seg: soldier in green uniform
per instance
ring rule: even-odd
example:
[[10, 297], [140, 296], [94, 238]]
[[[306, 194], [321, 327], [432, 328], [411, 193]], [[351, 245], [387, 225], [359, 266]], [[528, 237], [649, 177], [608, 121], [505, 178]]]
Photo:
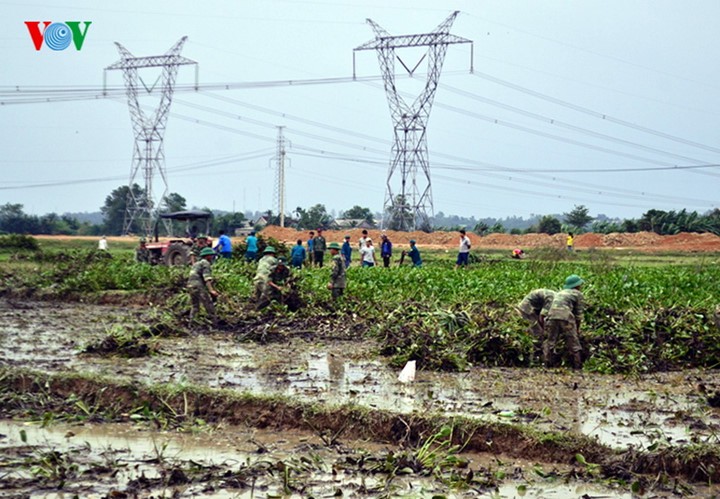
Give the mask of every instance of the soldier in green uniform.
[[286, 263], [286, 259], [283, 257], [279, 257], [277, 265], [270, 276], [270, 280], [268, 283], [271, 300], [280, 300], [282, 296], [282, 291], [290, 274], [290, 270]]
[[326, 241], [324, 236], [322, 235], [323, 231], [320, 227], [317, 230], [317, 235], [313, 239], [313, 244], [314, 262], [317, 267], [323, 267], [324, 261], [324, 254], [326, 250]]
[[191, 248], [190, 256], [191, 264], [195, 264], [200, 258], [200, 254], [203, 249], [209, 246], [208, 238], [206, 235], [200, 234], [195, 239]]
[[327, 287], [331, 290], [333, 300], [343, 295], [346, 285], [346, 272], [345, 263], [339, 253], [341, 248], [338, 242], [333, 242], [329, 244], [328, 248], [332, 256], [332, 264], [331, 279]]
[[259, 260], [257, 270], [254, 279], [256, 307], [260, 309], [268, 305], [272, 301], [271, 291], [274, 287], [269, 284], [272, 283], [271, 276], [278, 264], [275, 247], [267, 246], [263, 252], [263, 257]]
[[135, 253], [135, 261], [139, 263], [150, 263], [150, 252], [146, 245], [146, 239], [142, 237], [139, 241], [139, 247], [136, 248]]
[[188, 287], [192, 303], [192, 307], [190, 315], [191, 322], [199, 312], [200, 304], [202, 304], [212, 321], [213, 327], [217, 327], [218, 323], [214, 304], [212, 298], [220, 295], [213, 287], [213, 280], [211, 266], [212, 261], [215, 256], [215, 252], [210, 248], [203, 248], [200, 252], [200, 258], [192, 267], [188, 281]]
[[544, 339], [544, 321], [551, 306], [555, 295], [555, 291], [548, 289], [535, 289], [526, 295], [516, 308], [524, 319], [530, 323], [529, 332], [542, 343]]
[[555, 360], [555, 348], [558, 337], [563, 334], [574, 369], [582, 369], [581, 347], [578, 336], [583, 316], [584, 306], [584, 298], [580, 290], [585, 281], [577, 275], [573, 274], [566, 278], [563, 289], [556, 293], [546, 317], [545, 326], [546, 339], [543, 345], [543, 359], [546, 367], [551, 367]]

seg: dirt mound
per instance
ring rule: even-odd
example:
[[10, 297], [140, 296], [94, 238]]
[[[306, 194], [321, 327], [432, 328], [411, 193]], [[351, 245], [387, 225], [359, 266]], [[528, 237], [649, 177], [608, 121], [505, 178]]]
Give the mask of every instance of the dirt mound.
[[[575, 247], [579, 249], [602, 248], [631, 248], [646, 251], [675, 251], [708, 252], [720, 251], [720, 237], [710, 233], [682, 233], [670, 236], [662, 236], [649, 231], [636, 233], [616, 233], [606, 234], [588, 233], [575, 236]], [[567, 234], [525, 234], [521, 235], [501, 234], [491, 234], [484, 236], [468, 233], [474, 248], [512, 249], [517, 247], [524, 248], [555, 247], [564, 248]], [[401, 248], [407, 247], [410, 239], [415, 239], [419, 247], [449, 249], [458, 247], [459, 241], [459, 233], [438, 231], [433, 233], [415, 232], [400, 232], [388, 230], [386, 233], [395, 246]], [[291, 228], [282, 228], [270, 225], [262, 230], [262, 236], [271, 237], [288, 244], [294, 244], [297, 239], [307, 240], [309, 231], [301, 231]], [[349, 229], [347, 230], [330, 230], [323, 232], [329, 243], [333, 241], [342, 242], [344, 235], [350, 235], [352, 244], [355, 248], [361, 235], [362, 229]], [[369, 235], [379, 247], [381, 230], [369, 230]]]

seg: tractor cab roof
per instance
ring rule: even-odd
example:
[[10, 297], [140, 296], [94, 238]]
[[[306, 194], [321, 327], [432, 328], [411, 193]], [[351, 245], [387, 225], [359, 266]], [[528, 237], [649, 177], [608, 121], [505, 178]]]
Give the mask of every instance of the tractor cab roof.
[[167, 219], [185, 221], [200, 220], [212, 218], [212, 213], [206, 211], [196, 210], [186, 210], [184, 211], [173, 212], [160, 214], [160, 218]]

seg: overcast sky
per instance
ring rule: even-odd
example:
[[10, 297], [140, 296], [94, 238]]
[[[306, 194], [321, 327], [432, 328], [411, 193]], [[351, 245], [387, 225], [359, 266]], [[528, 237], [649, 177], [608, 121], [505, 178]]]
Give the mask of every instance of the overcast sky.
[[[474, 74], [469, 73], [471, 45], [450, 45], [427, 130], [435, 212], [480, 217], [560, 213], [585, 204], [593, 215], [637, 217], [650, 208], [705, 211], [716, 207], [720, 166], [720, 148], [717, 124], [720, 113], [716, 22], [720, 17], [719, 1], [635, 0], [501, 0], [444, 2], [419, 0], [367, 1], [353, 0], [121, 1], [0, 2], [2, 71], [0, 75], [0, 169], [0, 203], [22, 203], [27, 213], [98, 211], [108, 193], [129, 181], [134, 140], [126, 97], [99, 98], [104, 68], [119, 60], [116, 40], [136, 56], [161, 55], [185, 35], [188, 39], [181, 54], [199, 63], [200, 92], [176, 91], [164, 140], [169, 190], [183, 195], [191, 206], [240, 211], [273, 209], [277, 128], [282, 125], [288, 142], [286, 211], [322, 203], [329, 209], [344, 210], [357, 204], [381, 211], [394, 131], [381, 80], [351, 82], [353, 49], [375, 37], [365, 18], [371, 18], [393, 35], [430, 32], [454, 10], [460, 11], [450, 33], [474, 40]], [[36, 50], [24, 21], [92, 21], [81, 50]], [[339, 78], [339, 83], [252, 85], [236, 90], [206, 90], [213, 83], [248, 83]], [[381, 74], [375, 52], [356, 52], [357, 76], [376, 76]], [[425, 84], [425, 62], [414, 79], [398, 78], [399, 88], [413, 98]], [[180, 67], [177, 84], [184, 87], [195, 83], [193, 66]], [[397, 52], [410, 66], [423, 54], [416, 49]], [[122, 72], [107, 72], [108, 87], [123, 87]], [[59, 88], [84, 98], [76, 100], [55, 100]], [[159, 72], [147, 69], [139, 74], [151, 86]], [[149, 96], [140, 101], [150, 113], [157, 102]], [[162, 193], [162, 181], [157, 175], [153, 190]]]

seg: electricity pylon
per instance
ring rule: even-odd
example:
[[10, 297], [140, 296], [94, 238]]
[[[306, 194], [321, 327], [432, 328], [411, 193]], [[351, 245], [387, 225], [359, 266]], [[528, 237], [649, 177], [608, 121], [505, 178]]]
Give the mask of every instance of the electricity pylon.
[[280, 227], [284, 227], [285, 215], [285, 201], [286, 197], [285, 176], [286, 142], [283, 133], [283, 126], [278, 126], [278, 133], [276, 153], [274, 161], [276, 167], [275, 176], [274, 200], [277, 207], [280, 223]]
[[[129, 183], [128, 197], [123, 225], [123, 235], [129, 234], [135, 221], [140, 225], [141, 232], [149, 237], [153, 232], [155, 206], [161, 206], [168, 193], [168, 186], [163, 141], [175, 83], [179, 66], [198, 63], [179, 55], [187, 37], [181, 39], [164, 54], [156, 56], [134, 57], [121, 43], [115, 42], [121, 57], [119, 61], [109, 66], [105, 70], [122, 70], [123, 73], [135, 140]], [[141, 109], [138, 99], [138, 83], [140, 81], [149, 95], [154, 89], [158, 81], [149, 88], [138, 74], [138, 69], [157, 67], [162, 68], [162, 74], [158, 79], [161, 83], [161, 95], [158, 107], [150, 117]], [[163, 183], [163, 191], [156, 205], [153, 193], [153, 180], [156, 170]], [[144, 181], [144, 190], [141, 195], [132, 190], [141, 169]], [[197, 84], [197, 66], [196, 68], [196, 86]]]
[[[392, 36], [371, 19], [367, 19], [375, 33], [375, 39], [355, 48], [353, 52], [363, 50], [376, 50], [384, 81], [384, 85], [394, 126], [394, 143], [392, 147], [392, 157], [389, 168], [384, 206], [383, 227], [398, 230], [430, 230], [433, 214], [433, 202], [426, 134], [428, 120], [448, 46], [452, 44], [469, 43], [473, 41], [448, 33], [459, 11], [455, 11], [432, 32], [420, 34]], [[411, 76], [427, 56], [428, 62], [427, 80], [424, 88], [412, 104], [408, 104], [398, 93], [395, 83], [395, 58]], [[394, 51], [406, 47], [428, 47], [427, 51], [411, 69]], [[399, 188], [392, 188], [398, 182], [393, 178], [399, 176]], [[471, 73], [472, 69], [472, 54], [471, 50]]]

